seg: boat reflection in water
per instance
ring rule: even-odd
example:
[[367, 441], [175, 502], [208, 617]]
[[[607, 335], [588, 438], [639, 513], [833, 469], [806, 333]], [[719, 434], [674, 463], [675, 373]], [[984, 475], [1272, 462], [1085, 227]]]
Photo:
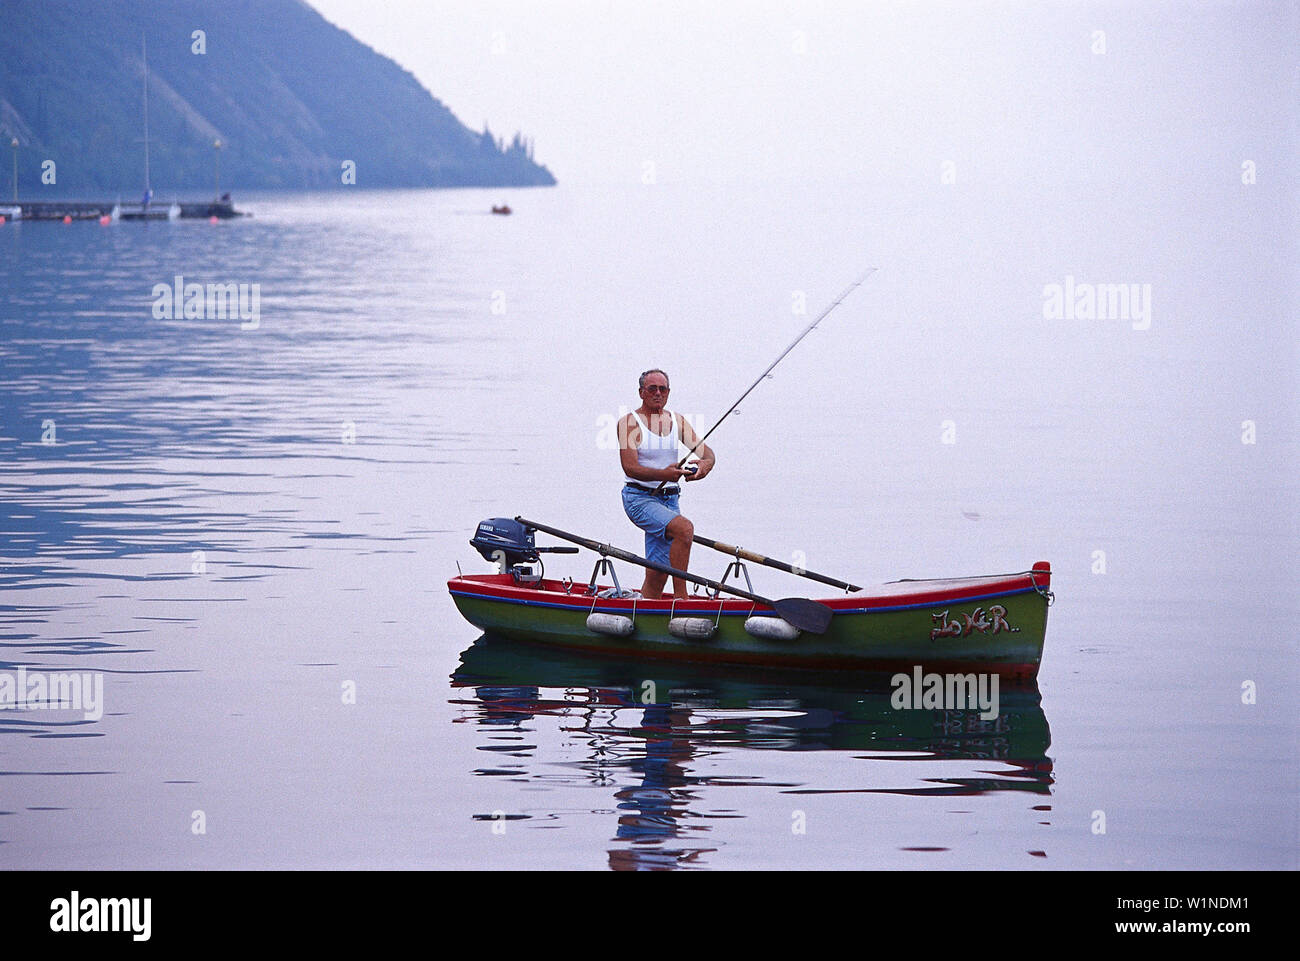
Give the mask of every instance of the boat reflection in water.
[[[1036, 683], [1001, 684], [997, 718], [984, 719], [979, 709], [894, 709], [889, 675], [842, 674], [827, 675], [595, 657], [485, 634], [465, 651], [453, 676], [454, 702], [468, 709], [458, 722], [477, 724], [489, 738], [481, 749], [517, 762], [536, 756], [537, 747], [512, 749], [501, 732], [536, 732], [535, 721], [550, 717], [579, 750], [577, 783], [608, 788], [614, 797], [617, 826], [608, 862], [613, 869], [666, 869], [703, 863], [712, 819], [745, 815], [702, 811], [700, 791], [712, 786], [766, 784], [796, 794], [845, 793], [844, 787], [823, 792], [813, 785], [768, 783], [745, 775], [718, 773], [717, 755], [736, 750], [849, 751], [862, 760], [985, 760], [971, 776], [914, 778], [911, 764], [905, 786], [850, 788], [848, 794], [973, 795], [1011, 790], [1049, 796], [1052, 782], [1049, 729]], [[520, 763], [477, 772], [556, 781], [549, 765], [544, 775]], [[691, 761], [712, 757], [707, 776]]]

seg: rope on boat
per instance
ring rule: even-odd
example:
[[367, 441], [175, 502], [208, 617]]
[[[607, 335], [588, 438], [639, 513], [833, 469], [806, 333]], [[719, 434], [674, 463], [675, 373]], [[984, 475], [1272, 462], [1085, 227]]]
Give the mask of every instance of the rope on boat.
[[1022, 574], [1028, 574], [1030, 578], [1031, 584], [1036, 593], [1045, 598], [1049, 607], [1054, 604], [1055, 597], [1054, 592], [1039, 585], [1038, 585], [1034, 576], [1038, 571], [1029, 570], [1031, 571], [1018, 572]]
[[599, 591], [592, 595], [592, 604], [588, 614], [589, 617], [595, 613], [597, 602], [602, 599], [611, 600], [623, 600], [630, 597], [633, 602], [631, 621], [635, 629], [635, 625], [637, 612], [637, 603], [641, 596], [638, 591], [626, 591], [616, 590], [604, 598]]
[[[751, 608], [749, 612], [746, 616], [746, 620], [747, 619], [754, 616], [757, 607], [756, 603], [751, 602]], [[720, 617], [721, 611], [720, 609], [719, 615]]]

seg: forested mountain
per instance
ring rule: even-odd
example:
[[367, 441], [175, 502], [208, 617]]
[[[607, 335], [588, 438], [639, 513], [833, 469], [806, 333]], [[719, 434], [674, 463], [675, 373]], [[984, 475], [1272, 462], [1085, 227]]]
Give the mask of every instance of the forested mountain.
[[[331, 24], [301, 0], [2, 0], [0, 14], [0, 199], [11, 196], [12, 138], [19, 139], [19, 184], [22, 197], [138, 192], [144, 181], [142, 39], [147, 45], [151, 183], [158, 194], [213, 187], [214, 141], [220, 140], [221, 188], [323, 188], [342, 185], [347, 161], [354, 162], [357, 186], [514, 186], [554, 184], [552, 173], [533, 161], [531, 144], [518, 135], [509, 144], [466, 127], [406, 70]], [[42, 164], [54, 160], [55, 186], [41, 186]]]

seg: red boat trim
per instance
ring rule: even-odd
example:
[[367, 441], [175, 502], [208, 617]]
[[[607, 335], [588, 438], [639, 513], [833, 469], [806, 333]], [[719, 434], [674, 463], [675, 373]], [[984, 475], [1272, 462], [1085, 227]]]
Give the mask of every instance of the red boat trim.
[[[913, 610], [957, 603], [969, 603], [1040, 591], [1047, 585], [1036, 585], [1036, 577], [1026, 574], [1004, 579], [996, 584], [972, 585], [945, 591], [932, 589], [898, 597], [874, 597], [856, 598], [849, 596], [819, 601], [838, 613], [881, 612]], [[491, 584], [469, 578], [455, 578], [447, 583], [451, 595], [529, 606], [576, 611], [598, 609], [604, 612], [653, 614], [673, 612], [674, 602], [671, 598], [653, 601], [638, 600], [634, 606], [621, 599], [605, 599], [584, 595], [572, 595], [572, 600], [539, 599], [538, 595], [557, 595], [561, 592], [518, 587], [512, 584]], [[775, 616], [771, 608], [741, 599], [718, 600], [698, 597], [675, 602], [683, 613], [734, 616], [744, 615]], [[906, 603], [889, 603], [905, 599]]]

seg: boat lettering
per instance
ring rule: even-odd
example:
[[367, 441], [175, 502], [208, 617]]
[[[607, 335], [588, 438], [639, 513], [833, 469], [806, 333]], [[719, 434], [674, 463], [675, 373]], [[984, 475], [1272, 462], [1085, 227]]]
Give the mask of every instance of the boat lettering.
[[988, 608], [987, 615], [982, 607], [978, 607], [969, 613], [959, 612], [956, 617], [949, 619], [949, 609], [937, 614], [931, 614], [932, 621], [936, 626], [932, 629], [930, 637], [932, 641], [942, 637], [965, 637], [975, 632], [993, 634], [1005, 632], [1019, 632], [1019, 628], [1011, 626], [1006, 617], [1006, 609], [1001, 605], [993, 605]]

